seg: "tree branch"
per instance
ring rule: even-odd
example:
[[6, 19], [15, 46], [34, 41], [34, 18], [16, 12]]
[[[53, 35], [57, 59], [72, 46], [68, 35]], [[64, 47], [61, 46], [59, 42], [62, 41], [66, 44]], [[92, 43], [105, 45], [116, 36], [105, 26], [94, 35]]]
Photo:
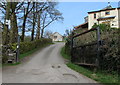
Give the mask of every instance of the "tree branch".
[[24, 3], [23, 1], [17, 8], [16, 10], [18, 11], [23, 5]]
[[49, 25], [54, 21], [56, 20], [53, 20], [51, 21], [46, 25], [43, 27], [45, 28]]
[[1, 9], [0, 9], [3, 14], [5, 14], [5, 12]]

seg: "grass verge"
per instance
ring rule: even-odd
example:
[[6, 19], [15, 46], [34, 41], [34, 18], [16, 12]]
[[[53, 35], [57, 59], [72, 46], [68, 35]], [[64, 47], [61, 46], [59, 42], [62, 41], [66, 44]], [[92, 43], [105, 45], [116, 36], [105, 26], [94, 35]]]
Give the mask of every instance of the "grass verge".
[[56, 42], [66, 42], [64, 41], [53, 41]]
[[61, 50], [61, 52], [60, 52], [63, 57], [68, 60], [71, 60], [71, 57], [65, 53], [65, 48], [64, 46]]
[[[109, 74], [105, 72], [99, 71], [98, 71], [95, 73], [92, 71], [88, 69], [81, 66], [79, 66], [73, 63], [69, 62], [67, 64], [68, 67], [86, 76], [98, 82], [103, 84], [104, 85], [120, 85], [120, 83], [118, 83], [118, 77], [117, 73], [113, 74]], [[69, 61], [71, 57], [69, 55], [65, 54], [65, 48], [64, 46], [61, 50], [61, 54], [65, 59], [69, 59]]]
[[19, 58], [22, 59], [27, 56], [28, 56], [41, 49], [54, 43], [47, 43], [49, 44], [45, 44], [41, 47], [39, 47], [28, 52], [23, 54], [20, 54]]
[[[53, 43], [47, 43], [49, 44], [45, 44], [41, 47], [39, 47], [30, 51], [23, 54], [20, 54], [19, 58], [20, 60], [27, 56], [28, 56], [34, 53], [43, 48], [52, 44], [55, 44]], [[5, 66], [13, 66], [21, 64], [21, 62], [17, 62], [19, 63], [9, 64], [2, 64], [3, 68]]]

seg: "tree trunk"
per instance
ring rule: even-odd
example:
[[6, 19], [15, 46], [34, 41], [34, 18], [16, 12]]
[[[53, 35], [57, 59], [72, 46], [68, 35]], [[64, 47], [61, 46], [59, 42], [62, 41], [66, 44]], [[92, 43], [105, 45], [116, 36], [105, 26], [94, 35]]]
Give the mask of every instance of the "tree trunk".
[[41, 30], [41, 38], [43, 38], [44, 28]]
[[17, 42], [18, 34], [18, 33], [17, 20], [15, 12], [11, 15], [11, 24], [10, 37], [10, 43], [16, 43]]
[[22, 28], [22, 32], [21, 41], [24, 42], [25, 30], [26, 21], [27, 17], [28, 16], [24, 15], [23, 25]]
[[36, 39], [40, 39], [40, 31], [41, 27], [40, 26], [40, 19], [41, 13], [39, 13], [38, 16], [38, 24], [36, 36]]
[[43, 38], [44, 30], [45, 26], [45, 22], [46, 18], [47, 15], [45, 14], [42, 25], [41, 34], [41, 38]]
[[35, 23], [35, 2], [33, 2], [33, 26], [31, 36], [31, 41], [35, 40], [34, 39], [34, 35]]
[[30, 2], [28, 2], [27, 10], [25, 10], [24, 8], [24, 18], [22, 28], [22, 32], [21, 41], [24, 42], [25, 30], [25, 28], [27, 17], [30, 11], [27, 11], [29, 10]]
[[3, 39], [2, 41], [3, 45], [7, 45], [9, 42], [9, 34], [8, 25], [6, 25], [6, 20], [9, 20], [10, 19], [9, 15], [10, 17], [10, 8], [11, 2], [7, 2], [6, 11], [5, 19], [4, 24], [3, 36], [2, 40]]
[[17, 42], [18, 34], [17, 20], [17, 18], [15, 13], [16, 5], [19, 4], [15, 2], [11, 2], [11, 8], [12, 12], [11, 16], [10, 20], [11, 18], [11, 23], [10, 36], [10, 43], [16, 43]]

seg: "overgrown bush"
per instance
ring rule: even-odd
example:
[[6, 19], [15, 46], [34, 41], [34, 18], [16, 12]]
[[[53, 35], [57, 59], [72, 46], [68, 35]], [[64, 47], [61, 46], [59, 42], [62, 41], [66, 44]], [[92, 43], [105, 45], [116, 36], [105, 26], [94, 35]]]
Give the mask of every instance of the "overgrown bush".
[[98, 24], [100, 25], [95, 24], [91, 27], [93, 28], [100, 27], [101, 29], [101, 31], [112, 29], [111, 28], [109, 24]]
[[20, 45], [20, 52], [21, 54], [29, 51], [33, 49], [41, 47], [46, 44], [51, 43], [53, 41], [50, 39], [39, 39], [41, 40], [37, 40], [30, 42], [21, 42]]
[[119, 29], [110, 29], [112, 30], [103, 31], [101, 35], [101, 39], [103, 40], [103, 43], [100, 49], [101, 59], [101, 64], [100, 62], [102, 69], [104, 69], [109, 71], [113, 71], [118, 69], [118, 65], [120, 65], [120, 53], [118, 49], [119, 45], [119, 39], [120, 35], [119, 31], [120, 33]]
[[[52, 40], [50, 39], [40, 39], [38, 40], [37, 40], [29, 42], [20, 42], [20, 54], [23, 54], [32, 50], [36, 48], [38, 48], [42, 47], [47, 44], [50, 43], [52, 43]], [[7, 54], [9, 54], [5, 51], [8, 49], [13, 50], [11, 51], [15, 51], [17, 47], [17, 43], [13, 43], [15, 44], [11, 44], [7, 45], [7, 48], [3, 48], [2, 50], [3, 56], [2, 60], [4, 64], [8, 58]]]
[[[120, 52], [118, 48], [120, 45], [119, 40], [120, 42], [119, 36], [120, 38], [120, 29], [115, 29], [111, 28], [111, 30], [106, 24], [106, 26], [103, 24], [99, 25], [100, 27], [101, 36], [102, 44], [100, 47], [100, 63], [101, 69], [106, 70], [110, 72], [113, 71], [117, 71], [117, 68], [120, 64]], [[97, 45], [92, 45], [94, 46], [85, 46], [81, 48], [73, 49], [74, 53], [73, 51], [74, 58], [75, 57], [77, 62], [81, 62], [81, 60], [83, 64], [84, 63], [86, 62], [89, 63], [95, 62], [95, 58], [97, 57]], [[90, 32], [90, 33], [83, 35], [75, 39], [74, 40], [74, 45], [77, 46], [83, 46], [83, 45], [92, 43], [96, 41], [96, 32]], [[67, 46], [65, 47], [69, 47], [68, 45], [70, 44], [66, 44]], [[85, 30], [81, 31], [79, 33], [85, 31]], [[81, 30], [80, 28], [79, 30]], [[77, 33], [79, 32], [75, 32]], [[109, 29], [106, 29], [107, 28]], [[84, 59], [84, 62], [83, 61]]]
[[65, 54], [66, 54], [70, 55], [71, 51], [71, 40], [70, 39], [66, 39], [65, 48]]

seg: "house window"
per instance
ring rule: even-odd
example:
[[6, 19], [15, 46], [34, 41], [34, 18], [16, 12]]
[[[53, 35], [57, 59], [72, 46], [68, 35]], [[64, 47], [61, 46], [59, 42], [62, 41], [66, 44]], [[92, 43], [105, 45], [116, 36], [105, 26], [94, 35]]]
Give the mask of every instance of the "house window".
[[114, 24], [111, 25], [114, 26]]
[[96, 14], [94, 14], [94, 18], [96, 18]]
[[97, 23], [94, 23], [94, 25], [97, 25]]
[[104, 15], [110, 15], [110, 12], [108, 11], [104, 13], [106, 14]]
[[54, 36], [54, 39], [57, 39], [57, 36]]

